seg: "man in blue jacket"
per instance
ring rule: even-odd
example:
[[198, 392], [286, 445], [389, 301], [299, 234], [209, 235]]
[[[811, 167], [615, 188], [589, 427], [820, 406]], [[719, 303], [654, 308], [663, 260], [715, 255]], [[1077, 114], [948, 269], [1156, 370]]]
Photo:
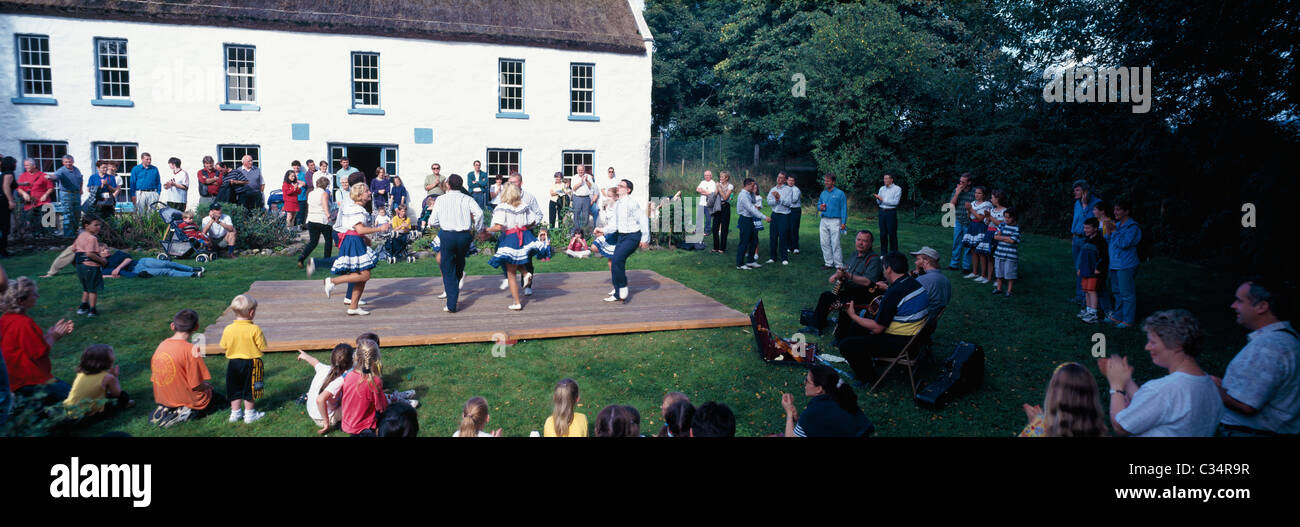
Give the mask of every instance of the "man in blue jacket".
[[[1102, 199], [1090, 193], [1090, 185], [1086, 180], [1080, 179], [1073, 182], [1072, 187], [1074, 201], [1072, 221], [1070, 230], [1072, 241], [1072, 265], [1079, 260], [1079, 253], [1085, 242], [1084, 223], [1087, 218], [1093, 217], [1092, 210], [1094, 205]], [[1081, 279], [1076, 276], [1075, 280], [1075, 290], [1071, 301], [1082, 306], [1085, 302], [1085, 297], [1081, 285]]]
[[75, 161], [72, 155], [65, 155], [62, 159], [62, 167], [58, 169], [48, 176], [56, 183], [58, 191], [58, 210], [62, 215], [62, 229], [59, 236], [72, 237], [77, 234], [77, 228], [80, 224], [81, 202], [81, 195], [83, 179], [82, 172], [74, 165]]

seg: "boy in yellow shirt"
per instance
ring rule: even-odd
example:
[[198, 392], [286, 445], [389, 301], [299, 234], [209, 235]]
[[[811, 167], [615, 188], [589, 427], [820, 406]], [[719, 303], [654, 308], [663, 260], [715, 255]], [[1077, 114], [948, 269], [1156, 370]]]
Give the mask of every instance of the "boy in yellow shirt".
[[262, 396], [263, 388], [263, 364], [261, 357], [266, 347], [265, 337], [260, 327], [253, 323], [257, 305], [256, 300], [247, 295], [239, 295], [233, 299], [230, 308], [236, 313], [236, 320], [223, 330], [220, 345], [225, 351], [228, 362], [226, 386], [228, 398], [231, 402], [231, 412], [229, 422], [234, 423], [239, 421], [241, 416], [245, 423], [251, 423], [262, 418], [265, 414], [254, 409], [254, 401]]

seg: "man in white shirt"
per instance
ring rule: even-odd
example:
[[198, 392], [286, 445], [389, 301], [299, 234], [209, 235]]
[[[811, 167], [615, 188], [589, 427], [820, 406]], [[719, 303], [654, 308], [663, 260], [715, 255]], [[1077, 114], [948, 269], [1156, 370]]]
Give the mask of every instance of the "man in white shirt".
[[[704, 235], [707, 236], [712, 232], [712, 219], [708, 204], [710, 197], [716, 194], [717, 190], [717, 183], [713, 178], [713, 173], [709, 170], [705, 170], [703, 174], [703, 179], [697, 186], [696, 190], [700, 196], [698, 199], [698, 209], [702, 212], [704, 227]], [[692, 222], [698, 225], [698, 221]]]
[[181, 169], [181, 159], [172, 156], [168, 161], [169, 171], [163, 178], [162, 200], [170, 207], [185, 212], [186, 207], [189, 179], [187, 172]]
[[[650, 236], [649, 222], [645, 206], [633, 199], [631, 195], [633, 183], [625, 179], [620, 181], [618, 188], [619, 199], [615, 202], [610, 212], [612, 216], [608, 225], [616, 240], [614, 254], [611, 260], [611, 275], [613, 288], [605, 302], [626, 302], [629, 292], [625, 268], [627, 259], [639, 248], [647, 249]], [[606, 234], [602, 229], [597, 228], [592, 232], [598, 237]]]
[[222, 213], [222, 207], [220, 202], [214, 202], [211, 206], [209, 213], [203, 220], [201, 224], [201, 232], [211, 240], [219, 247], [227, 247], [227, 257], [234, 258], [233, 248], [236, 240], [236, 231], [230, 216]]
[[464, 276], [465, 261], [473, 241], [473, 236], [481, 229], [483, 217], [481, 207], [466, 191], [463, 180], [459, 174], [452, 174], [447, 179], [448, 191], [434, 203], [429, 220], [430, 225], [440, 229], [438, 235], [440, 250], [439, 265], [445, 291], [438, 297], [448, 299], [443, 311], [456, 313], [459, 294], [459, 282]]
[[878, 193], [873, 195], [879, 207], [878, 220], [881, 242], [881, 250], [884, 255], [892, 251], [897, 251], [898, 246], [897, 231], [897, 207], [901, 199], [901, 188], [893, 184], [893, 176], [886, 173], [883, 177], [884, 185], [878, 189]]
[[784, 265], [788, 265], [788, 252], [790, 248], [789, 215], [791, 199], [794, 195], [786, 184], [787, 178], [785, 172], [779, 172], [777, 178], [777, 184], [769, 192], [767, 198], [768, 203], [773, 206], [773, 213], [771, 217], [771, 229], [769, 233], [769, 253], [770, 257], [767, 263], [774, 263], [778, 260]]
[[588, 174], [584, 165], [578, 165], [572, 179], [572, 204], [574, 232], [584, 231], [590, 211], [596, 189], [594, 177]]
[[794, 254], [800, 254], [799, 241], [799, 229], [802, 213], [802, 195], [794, 176], [786, 174], [787, 188], [790, 193], [788, 227], [790, 252]]

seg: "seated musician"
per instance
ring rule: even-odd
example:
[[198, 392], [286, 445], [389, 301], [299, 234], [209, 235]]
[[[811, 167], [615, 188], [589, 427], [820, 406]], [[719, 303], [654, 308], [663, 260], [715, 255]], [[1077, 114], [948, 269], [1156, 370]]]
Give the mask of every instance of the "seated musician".
[[949, 281], [942, 273], [939, 267], [939, 258], [937, 250], [924, 245], [920, 250], [910, 253], [915, 257], [914, 262], [917, 272], [917, 279], [926, 291], [929, 297], [928, 311], [932, 316], [940, 309], [946, 307], [951, 297], [951, 286]]
[[[861, 303], [870, 302], [869, 290], [874, 284], [884, 279], [880, 256], [873, 251], [873, 234], [867, 230], [862, 230], [857, 233], [855, 240], [856, 251], [845, 268], [839, 269], [829, 277], [828, 282], [833, 284], [842, 279], [848, 279], [837, 295], [830, 292], [823, 292], [818, 300], [811, 329], [820, 331], [825, 328], [832, 304], [838, 300], [845, 305], [851, 300]], [[836, 333], [838, 339], [842, 334], [838, 327]], [[841, 327], [847, 327], [851, 324], [842, 324]]]
[[861, 382], [875, 378], [874, 357], [895, 357], [915, 334], [920, 332], [927, 321], [929, 297], [919, 281], [908, 273], [907, 258], [901, 252], [893, 251], [883, 257], [883, 270], [888, 286], [878, 310], [873, 318], [865, 318], [866, 311], [865, 306], [850, 304], [845, 312], [849, 320], [865, 330], [866, 334], [848, 337], [836, 342], [841, 353], [851, 366], [855, 376]]

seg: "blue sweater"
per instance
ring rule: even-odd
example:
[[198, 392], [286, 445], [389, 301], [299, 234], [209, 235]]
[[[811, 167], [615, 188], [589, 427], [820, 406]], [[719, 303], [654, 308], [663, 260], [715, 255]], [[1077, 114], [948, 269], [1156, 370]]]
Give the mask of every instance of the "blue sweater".
[[1138, 265], [1138, 259], [1137, 248], [1142, 236], [1141, 230], [1137, 223], [1131, 218], [1127, 218], [1121, 223], [1117, 223], [1117, 229], [1105, 238], [1109, 246], [1110, 265], [1112, 270], [1122, 270], [1134, 268]]

